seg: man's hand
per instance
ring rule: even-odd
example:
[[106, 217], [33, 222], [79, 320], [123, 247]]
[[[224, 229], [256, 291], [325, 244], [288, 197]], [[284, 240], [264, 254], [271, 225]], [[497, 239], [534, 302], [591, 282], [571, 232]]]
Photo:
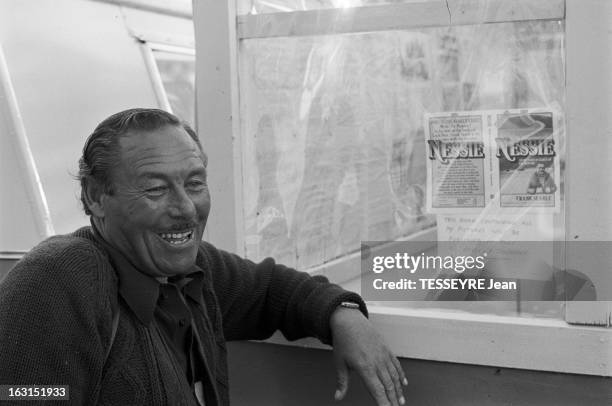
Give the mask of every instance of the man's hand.
[[379, 406], [393, 406], [404, 405], [405, 401], [403, 396], [402, 385], [407, 385], [408, 383], [400, 364], [396, 357], [390, 352], [372, 325], [359, 310], [340, 307], [332, 314], [330, 321], [333, 340], [334, 358], [338, 381], [335, 399], [340, 400], [344, 398], [347, 392], [349, 379], [348, 370], [354, 370], [359, 374]]

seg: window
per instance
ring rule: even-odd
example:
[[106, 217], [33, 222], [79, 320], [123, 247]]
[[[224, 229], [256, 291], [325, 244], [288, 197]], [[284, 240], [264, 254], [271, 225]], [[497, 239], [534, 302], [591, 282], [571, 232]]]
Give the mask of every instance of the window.
[[193, 48], [160, 44], [152, 42], [144, 42], [142, 46], [158, 101], [162, 108], [173, 113], [193, 126], [195, 122], [195, 52]]
[[[166, 103], [187, 119], [193, 112], [193, 25], [190, 17], [180, 10], [162, 10], [158, 13], [132, 9], [136, 2], [131, 1], [123, 7], [115, 2], [81, 2], [77, 5], [35, 6], [25, 3], [12, 6], [10, 15], [16, 15], [2, 40], [2, 46], [6, 52], [7, 66], [2, 73], [2, 88], [0, 92], [3, 100], [0, 121], [2, 128], [2, 185], [13, 192], [4, 194], [0, 202], [4, 213], [9, 212], [15, 215], [2, 217], [3, 234], [0, 239], [0, 251], [11, 259], [20, 256], [48, 235], [69, 233], [89, 223], [80, 204], [80, 188], [74, 177], [78, 172], [78, 161], [85, 138], [100, 120], [113, 112], [137, 106], [163, 106], [156, 97], [139, 45], [145, 42], [160, 44], [154, 51], [147, 47], [152, 66], [157, 70], [156, 57], [167, 84], [167, 93], [160, 76], [156, 77]], [[177, 77], [190, 81], [188, 90]], [[30, 66], [43, 66], [33, 75]], [[180, 104], [185, 97], [188, 101], [182, 111]], [[181, 47], [165, 45], [171, 40]], [[57, 24], [67, 28], [57, 33]], [[190, 6], [190, 1], [180, 1], [183, 5]]]
[[[53, 234], [53, 229], [50, 219], [49, 211], [21, 117], [11, 78], [8, 69], [2, 48], [0, 48], [0, 94], [3, 101], [0, 105], [0, 131], [1, 136], [0, 160], [1, 166], [0, 186], [4, 192], [0, 198], [0, 231], [0, 261], [18, 259], [39, 240]], [[7, 270], [3, 262], [0, 271], [0, 281]]]
[[[565, 242], [580, 223], [590, 223], [590, 212], [566, 217], [565, 207], [582, 207], [573, 190], [581, 166], [572, 164], [565, 152], [579, 136], [571, 137], [575, 91], [566, 87], [566, 56], [575, 55], [576, 38], [587, 35], [575, 16], [584, 12], [573, 0], [561, 1], [482, 1], [454, 3], [420, 1], [370, 3], [265, 1], [243, 2], [213, 11], [195, 9], [198, 51], [215, 57], [198, 65], [200, 102], [209, 94], [225, 95], [205, 103], [200, 108], [220, 120], [200, 121], [200, 134], [216, 134], [209, 141], [219, 161], [210, 160], [211, 172], [230, 175], [210, 183], [223, 206], [209, 222], [212, 241], [255, 258], [272, 255], [290, 264], [328, 277], [358, 291], [367, 275], [360, 275], [360, 244], [365, 240], [429, 240], [434, 250], [444, 241], [469, 240], [469, 234], [486, 235], [487, 239]], [[593, 353], [565, 353], [563, 366], [542, 347], [519, 348], [521, 339], [536, 340], [555, 334], [554, 349], [563, 350], [575, 340], [609, 339], [610, 330], [569, 326], [564, 320], [581, 322], [572, 308], [580, 307], [605, 324], [606, 303], [592, 301], [586, 311], [582, 303], [516, 299], [485, 302], [371, 302], [372, 314], [403, 356], [580, 373], [610, 374], [608, 366], [596, 362], [610, 351], [599, 344]], [[481, 209], [476, 198], [440, 200], [438, 196], [450, 182], [432, 183], [434, 163], [428, 161], [426, 149], [435, 129], [452, 122], [453, 117], [473, 116], [479, 124], [483, 143], [520, 133], [538, 136], [540, 145], [554, 133], [555, 158], [541, 168], [535, 160], [517, 166], [499, 155], [478, 172], [468, 165], [457, 166], [456, 173], [485, 173], [483, 186], [472, 191], [482, 196]], [[581, 266], [600, 294], [609, 289], [595, 268]], [[460, 346], [469, 352], [460, 356], [449, 350], [437, 354], [427, 347], [434, 340], [435, 348]], [[555, 188], [541, 185], [530, 186], [532, 177], [551, 178]], [[552, 255], [549, 266], [566, 268], [567, 251], [560, 259]], [[238, 24], [213, 31], [211, 21], [234, 21]], [[525, 195], [530, 204], [520, 205], [511, 195]], [[589, 137], [591, 143], [608, 141]], [[508, 357], [521, 351], [522, 357]]]

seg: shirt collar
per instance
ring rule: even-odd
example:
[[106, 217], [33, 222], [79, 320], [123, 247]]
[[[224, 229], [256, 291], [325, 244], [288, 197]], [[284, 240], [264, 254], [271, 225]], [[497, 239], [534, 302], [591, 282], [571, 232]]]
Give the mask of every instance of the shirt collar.
[[[160, 282], [153, 277], [138, 270], [123, 254], [108, 243], [100, 234], [92, 223], [93, 233], [96, 239], [106, 250], [117, 273], [119, 280], [119, 292], [130, 308], [144, 325], [149, 325], [153, 319], [155, 309], [159, 295], [160, 286]], [[203, 305], [202, 290], [204, 272], [198, 267], [194, 265], [194, 272], [185, 276], [169, 277], [169, 282], [174, 283], [183, 288], [184, 293], [199, 303]]]
[[189, 297], [194, 300], [198, 303], [203, 305], [203, 297], [202, 292], [204, 277], [204, 272], [196, 264], [194, 267], [194, 272], [183, 276], [177, 276], [169, 278], [167, 282], [177, 285], [187, 297]]

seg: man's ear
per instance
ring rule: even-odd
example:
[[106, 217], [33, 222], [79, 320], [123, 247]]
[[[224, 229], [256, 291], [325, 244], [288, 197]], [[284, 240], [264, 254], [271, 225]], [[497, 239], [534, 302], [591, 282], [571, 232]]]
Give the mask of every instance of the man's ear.
[[92, 181], [87, 184], [84, 190], [83, 197], [84, 195], [85, 202], [88, 208], [91, 212], [94, 217], [103, 218], [105, 215], [105, 203], [107, 195], [103, 190], [104, 188], [96, 182]]

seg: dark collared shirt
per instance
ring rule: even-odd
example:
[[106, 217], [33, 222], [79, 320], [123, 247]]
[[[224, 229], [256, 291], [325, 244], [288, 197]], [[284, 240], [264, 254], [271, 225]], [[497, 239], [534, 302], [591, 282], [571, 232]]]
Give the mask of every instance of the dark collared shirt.
[[180, 364], [190, 386], [194, 390], [195, 382], [206, 382], [206, 367], [201, 345], [193, 319], [193, 308], [198, 305], [204, 306], [202, 293], [203, 283], [203, 272], [194, 266], [194, 272], [187, 275], [182, 275], [168, 278], [167, 283], [162, 283], [153, 277], [141, 272], [131, 264], [123, 254], [106, 242], [93, 226], [96, 239], [104, 246], [118, 275], [119, 281], [119, 292], [121, 296], [140, 321], [146, 325], [156, 323], [169, 349]]

